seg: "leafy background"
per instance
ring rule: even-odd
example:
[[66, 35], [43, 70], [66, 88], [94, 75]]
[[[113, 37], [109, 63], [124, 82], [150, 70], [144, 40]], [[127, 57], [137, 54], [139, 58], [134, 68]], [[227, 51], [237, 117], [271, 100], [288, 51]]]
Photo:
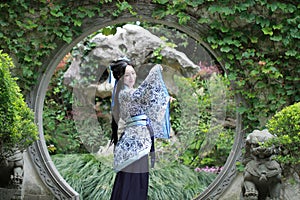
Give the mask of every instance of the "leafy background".
[[[153, 19], [163, 19], [169, 16], [176, 16], [179, 24], [183, 25], [190, 22], [191, 18], [197, 19], [198, 24], [206, 30], [201, 32], [201, 39], [212, 49], [216, 52], [218, 62], [223, 63], [233, 93], [240, 96], [243, 100], [237, 105], [237, 110], [242, 116], [243, 133], [247, 133], [255, 129], [265, 128], [266, 123], [276, 112], [289, 105], [299, 102], [300, 80], [299, 50], [300, 28], [300, 6], [297, 1], [281, 0], [269, 2], [265, 0], [247, 0], [241, 1], [227, 0], [221, 1], [207, 0], [189, 1], [175, 0], [171, 1], [165, 0], [154, 0], [152, 1], [142, 1], [156, 6], [152, 14]], [[28, 95], [37, 82], [39, 73], [43, 72], [43, 65], [60, 44], [69, 43], [80, 35], [85, 19], [107, 15], [116, 18], [126, 12], [138, 17], [138, 11], [134, 1], [121, 1], [114, 2], [110, 0], [90, 1], [35, 0], [37, 1], [19, 0], [20, 1], [0, 2], [1, 17], [0, 22], [1, 27], [0, 34], [0, 48], [11, 56], [16, 66], [12, 71], [24, 96]], [[69, 118], [68, 107], [70, 102], [55, 101], [49, 100], [47, 109], [45, 113], [49, 122], [49, 129], [54, 131], [61, 130], [57, 135], [66, 138], [64, 130], [69, 129], [68, 134], [72, 133], [72, 122]], [[62, 151], [69, 153], [82, 150], [80, 142], [76, 140], [78, 136], [70, 134], [67, 140], [70, 145]], [[53, 85], [57, 93], [62, 94], [70, 101], [68, 91], [58, 82]], [[183, 162], [192, 164], [192, 159], [188, 159], [188, 156], [183, 156]], [[53, 152], [60, 152], [61, 148], [53, 148]], [[189, 153], [198, 150], [191, 147]], [[220, 142], [226, 143], [226, 138], [222, 138]], [[194, 147], [200, 146], [195, 143]]]

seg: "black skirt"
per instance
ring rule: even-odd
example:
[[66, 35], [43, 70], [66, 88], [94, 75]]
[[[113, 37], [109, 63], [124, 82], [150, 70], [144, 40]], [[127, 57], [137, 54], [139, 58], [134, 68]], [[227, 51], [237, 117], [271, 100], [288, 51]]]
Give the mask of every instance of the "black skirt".
[[149, 173], [148, 156], [145, 156], [133, 163], [117, 173], [115, 180], [111, 197], [111, 200], [147, 200], [148, 189], [149, 181]]

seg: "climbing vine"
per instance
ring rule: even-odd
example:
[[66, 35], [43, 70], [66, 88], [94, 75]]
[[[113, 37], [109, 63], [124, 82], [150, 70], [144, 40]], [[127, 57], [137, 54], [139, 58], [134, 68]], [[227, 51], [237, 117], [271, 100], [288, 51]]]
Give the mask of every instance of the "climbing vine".
[[[287, 105], [300, 101], [300, 67], [299, 63], [300, 15], [300, 5], [297, 1], [283, 0], [272, 1], [262, 0], [245, 0], [241, 1], [229, 0], [218, 1], [212, 0], [184, 1], [180, 0], [151, 0], [142, 2], [158, 6], [152, 14], [154, 19], [163, 19], [168, 16], [176, 16], [179, 24], [189, 23], [192, 17], [197, 19], [200, 26], [207, 27], [207, 33], [202, 34], [200, 38], [219, 54], [218, 60], [224, 64], [228, 77], [233, 84], [236, 92], [242, 95], [243, 100], [238, 109], [243, 116], [246, 128], [262, 127], [273, 114]], [[16, 0], [0, 4], [1, 17], [0, 22], [1, 27], [0, 34], [0, 48], [12, 56], [17, 66], [13, 72], [19, 78], [18, 83], [25, 95], [35, 84], [43, 63], [60, 44], [69, 43], [76, 37], [80, 35], [85, 19], [102, 16], [108, 13], [113, 18], [125, 12], [138, 17], [138, 13], [135, 5], [136, 1], [91, 0], [87, 1], [72, 0], [68, 1], [56, 0]]]
[[169, 14], [177, 15], [180, 23], [184, 23], [189, 20], [187, 13], [190, 12], [188, 8], [192, 8], [196, 10], [192, 15], [198, 18], [198, 23], [210, 27], [206, 37], [201, 38], [206, 42], [210, 44], [211, 48], [221, 53], [218, 59], [225, 64], [229, 79], [234, 83], [236, 93], [242, 94], [243, 101], [238, 109], [241, 114], [244, 114], [244, 124], [249, 126], [245, 128], [260, 128], [265, 125], [266, 120], [278, 110], [291, 103], [300, 101], [299, 85], [300, 81], [299, 55], [300, 24], [299, 10], [300, 4], [285, 0], [268, 2], [265, 0], [254, 0], [234, 1], [230, 0], [220, 1], [174, 1], [171, 5], [168, 1], [160, 0], [156, 0], [157, 3], [166, 5], [167, 11], [157, 10], [156, 16], [162, 18]]

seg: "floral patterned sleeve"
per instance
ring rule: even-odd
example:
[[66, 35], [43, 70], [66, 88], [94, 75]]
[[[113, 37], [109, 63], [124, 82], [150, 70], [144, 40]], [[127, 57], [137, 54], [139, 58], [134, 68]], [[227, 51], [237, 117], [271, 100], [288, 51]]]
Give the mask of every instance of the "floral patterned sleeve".
[[169, 95], [167, 89], [163, 80], [161, 71], [162, 69], [161, 65], [156, 65], [150, 70], [149, 74], [146, 78], [133, 94], [134, 97], [140, 100], [140, 105], [143, 109], [145, 114], [149, 117], [151, 121], [151, 125], [154, 132], [155, 137], [165, 138], [169, 136], [165, 136], [164, 129], [164, 125], [165, 121], [170, 119], [165, 119], [166, 115], [166, 109], [167, 111], [170, 96]]

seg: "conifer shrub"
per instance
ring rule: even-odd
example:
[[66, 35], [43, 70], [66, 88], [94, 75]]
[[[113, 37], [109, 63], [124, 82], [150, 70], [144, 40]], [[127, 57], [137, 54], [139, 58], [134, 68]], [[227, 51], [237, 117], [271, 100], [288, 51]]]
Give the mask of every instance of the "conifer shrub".
[[0, 160], [6, 158], [10, 156], [17, 150], [23, 150], [33, 143], [37, 139], [38, 135], [38, 130], [36, 125], [34, 122], [34, 115], [31, 109], [26, 104], [18, 86], [15, 79], [11, 75], [10, 71], [14, 66], [12, 61], [8, 54], [0, 52]]

